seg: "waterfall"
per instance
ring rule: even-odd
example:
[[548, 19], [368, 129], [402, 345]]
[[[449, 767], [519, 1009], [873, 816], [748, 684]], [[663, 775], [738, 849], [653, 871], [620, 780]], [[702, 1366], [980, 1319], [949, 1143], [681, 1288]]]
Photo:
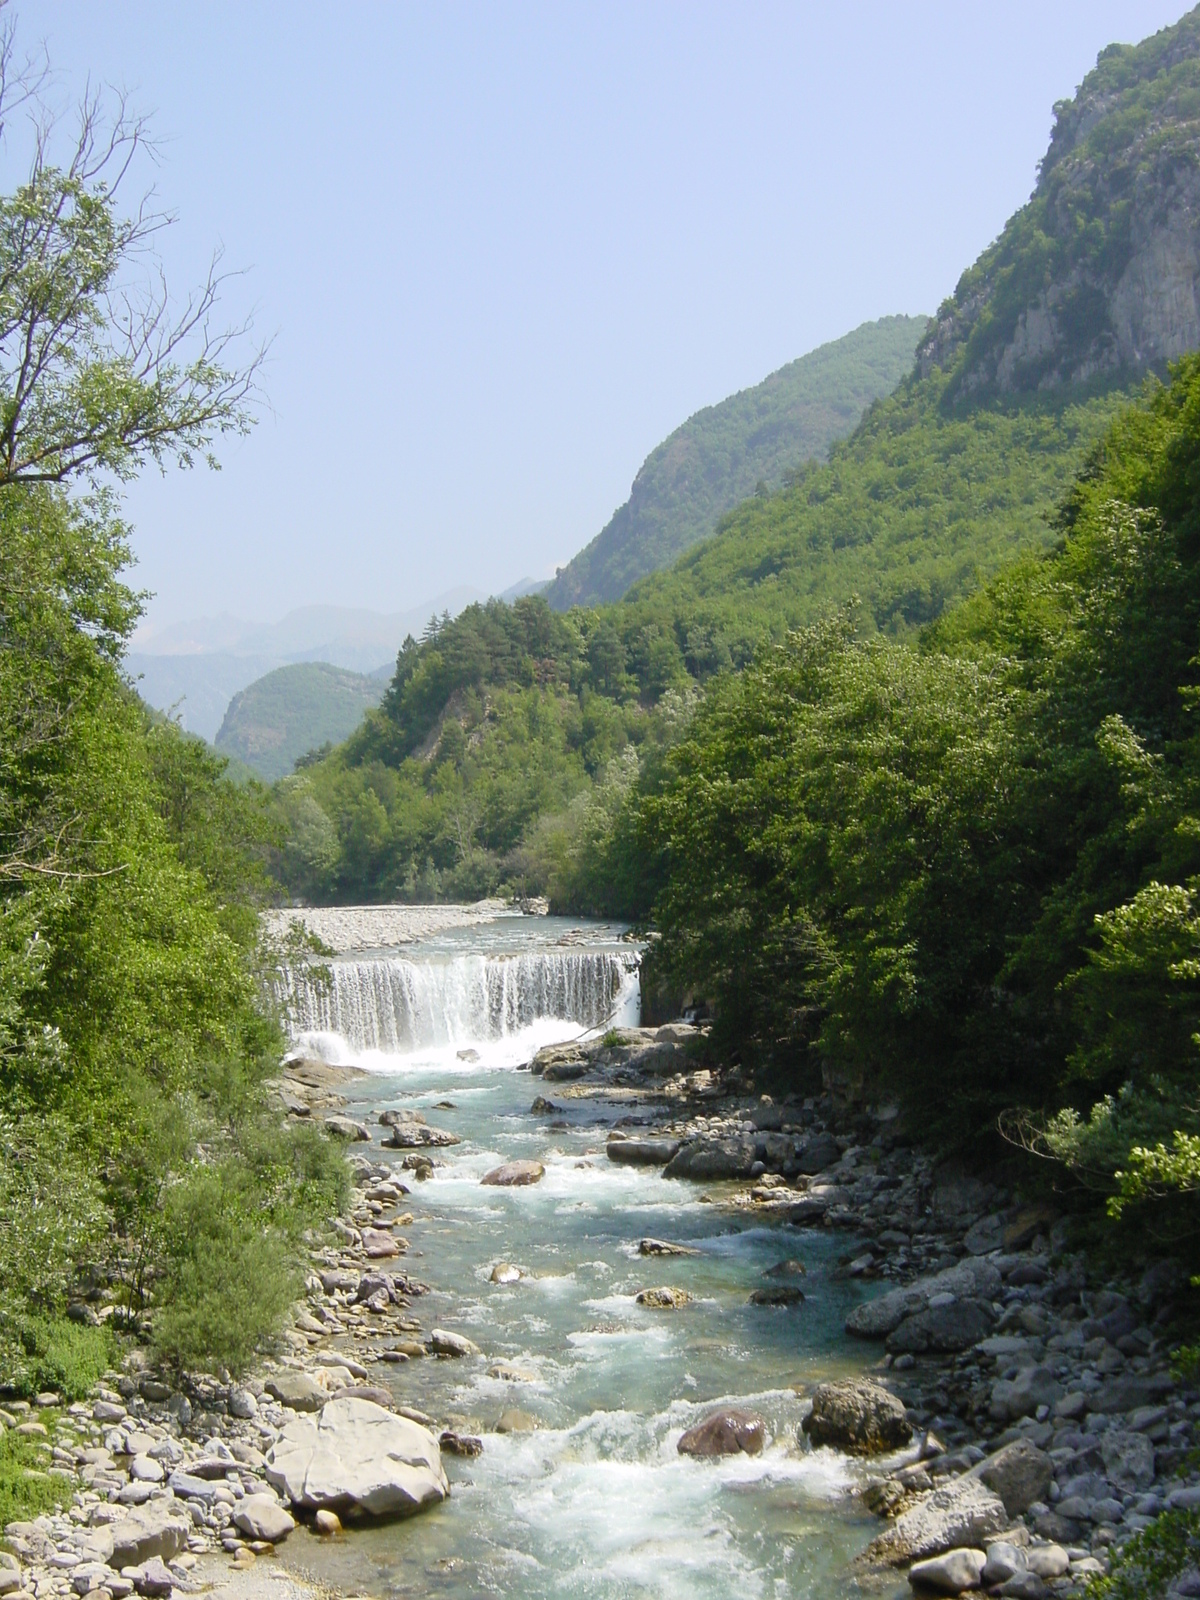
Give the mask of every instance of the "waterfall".
[[393, 1055], [427, 1047], [460, 1046], [506, 1038], [542, 1019], [560, 1019], [589, 1029], [627, 1012], [637, 993], [637, 958], [633, 953], [553, 949], [505, 957], [464, 956], [445, 961], [414, 961], [401, 958], [335, 961], [322, 968], [304, 964], [285, 967], [281, 998], [292, 1035], [337, 1034], [357, 1050], [380, 1050]]

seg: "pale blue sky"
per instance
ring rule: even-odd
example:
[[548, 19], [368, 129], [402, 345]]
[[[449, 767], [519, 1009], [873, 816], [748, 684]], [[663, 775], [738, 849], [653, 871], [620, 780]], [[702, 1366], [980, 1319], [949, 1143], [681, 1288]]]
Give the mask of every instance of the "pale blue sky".
[[65, 93], [92, 78], [128, 87], [164, 142], [156, 188], [180, 219], [163, 252], [179, 289], [201, 276], [214, 243], [247, 274], [227, 294], [231, 318], [253, 306], [259, 331], [275, 339], [265, 382], [272, 408], [249, 438], [225, 451], [225, 471], [145, 479], [128, 494], [142, 583], [156, 591], [154, 621], [225, 611], [269, 619], [312, 601], [405, 609], [459, 582], [498, 591], [524, 575], [546, 576], [592, 537], [622, 500], [645, 453], [686, 416], [870, 317], [932, 310], [1031, 190], [1056, 99], [1070, 94], [1108, 41], [1135, 41], [1181, 15], [1179, 0], [1006, 0], [1006, 4], [506, 4], [352, 5], [32, 0], [14, 5], [24, 43], [46, 40]]

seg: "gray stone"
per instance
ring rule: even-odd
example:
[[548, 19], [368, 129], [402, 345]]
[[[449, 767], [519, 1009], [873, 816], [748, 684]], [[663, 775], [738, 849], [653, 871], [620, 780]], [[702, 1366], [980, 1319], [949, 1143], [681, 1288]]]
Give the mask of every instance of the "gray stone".
[[324, 1120], [325, 1128], [334, 1136], [351, 1142], [370, 1141], [371, 1134], [368, 1128], [348, 1117], [341, 1115], [329, 1115]]
[[1104, 1462], [1106, 1475], [1113, 1482], [1126, 1488], [1145, 1489], [1153, 1483], [1155, 1474], [1155, 1454], [1153, 1445], [1145, 1433], [1110, 1429], [1100, 1436], [1100, 1449]]
[[112, 1525], [113, 1549], [108, 1561], [117, 1570], [138, 1565], [156, 1557], [169, 1560], [185, 1548], [192, 1522], [168, 1503], [168, 1506], [148, 1505], [134, 1509], [122, 1520]]
[[903, 1402], [877, 1382], [864, 1378], [841, 1380], [820, 1385], [814, 1392], [812, 1410], [802, 1423], [803, 1430], [815, 1446], [828, 1445], [857, 1454], [874, 1454], [902, 1447], [911, 1440], [912, 1434]]
[[947, 1304], [931, 1305], [904, 1320], [887, 1338], [886, 1347], [892, 1353], [944, 1353], [959, 1352], [969, 1348], [987, 1335], [995, 1319], [988, 1303], [973, 1299], [956, 1299]]
[[606, 1152], [609, 1159], [619, 1164], [663, 1166], [670, 1162], [680, 1149], [681, 1140], [669, 1138], [642, 1138], [616, 1139], [610, 1138], [606, 1146]]
[[245, 1420], [254, 1418], [258, 1411], [258, 1404], [255, 1396], [249, 1389], [235, 1388], [230, 1391], [228, 1402], [229, 1413], [234, 1417]]
[[986, 1562], [981, 1574], [981, 1580], [984, 1587], [995, 1587], [1004, 1583], [1015, 1574], [1026, 1570], [1025, 1550], [1002, 1539], [987, 1545]]
[[1167, 1372], [1142, 1376], [1129, 1376], [1117, 1378], [1103, 1384], [1100, 1389], [1089, 1396], [1089, 1407], [1091, 1411], [1110, 1415], [1119, 1412], [1127, 1412], [1160, 1402], [1174, 1390], [1174, 1381]]
[[480, 1181], [484, 1186], [513, 1187], [529, 1186], [538, 1183], [543, 1178], [545, 1170], [543, 1164], [534, 1160], [513, 1160], [502, 1164], [488, 1172]]
[[995, 1213], [983, 1218], [972, 1226], [963, 1237], [963, 1244], [968, 1253], [973, 1256], [984, 1255], [1002, 1248], [1005, 1242], [1005, 1223], [1001, 1214]]
[[331, 1401], [316, 1419], [300, 1415], [288, 1421], [268, 1457], [266, 1471], [270, 1485], [296, 1505], [312, 1510], [323, 1508], [338, 1511], [352, 1506], [373, 1517], [401, 1517], [443, 1500], [449, 1491], [437, 1441], [425, 1428], [368, 1401], [348, 1398]]
[[663, 1175], [667, 1177], [717, 1180], [749, 1177], [758, 1157], [756, 1140], [748, 1136], [734, 1136], [725, 1138], [701, 1138], [684, 1142], [665, 1168]]
[[[427, 1125], [424, 1120], [410, 1114], [406, 1116], [397, 1116], [386, 1124], [391, 1130], [383, 1142], [386, 1147], [399, 1149], [441, 1148], [457, 1145], [461, 1140], [450, 1131]], [[384, 1113], [380, 1120], [394, 1115], [390, 1113]]]
[[1048, 1454], [1026, 1439], [1018, 1439], [1002, 1448], [971, 1469], [970, 1475], [977, 1478], [1000, 1497], [1010, 1518], [1022, 1515], [1034, 1502], [1046, 1500], [1053, 1477], [1053, 1462]]
[[1002, 1281], [1000, 1273], [993, 1263], [982, 1258], [969, 1258], [932, 1276], [917, 1279], [908, 1285], [893, 1290], [853, 1308], [845, 1322], [846, 1332], [859, 1337], [882, 1338], [896, 1329], [905, 1319], [922, 1311], [933, 1297], [948, 1293], [958, 1298], [991, 1301], [1000, 1292]]
[[1009, 1520], [1002, 1501], [995, 1493], [974, 1478], [962, 1477], [928, 1494], [918, 1504], [902, 1514], [867, 1547], [862, 1559], [869, 1563], [900, 1565], [933, 1556], [958, 1547], [978, 1548], [1007, 1528]]
[[165, 1473], [162, 1464], [148, 1455], [138, 1455], [133, 1458], [129, 1466], [130, 1477], [135, 1481], [151, 1484], [157, 1484], [164, 1481]]
[[317, 1412], [328, 1401], [328, 1393], [307, 1374], [299, 1371], [284, 1370], [270, 1376], [265, 1385], [267, 1394], [289, 1409], [305, 1412]]
[[993, 1386], [989, 1413], [995, 1421], [1014, 1420], [1034, 1414], [1041, 1405], [1053, 1406], [1062, 1394], [1062, 1387], [1049, 1367], [1037, 1366], [1023, 1369], [1012, 1380], [1000, 1379]]
[[639, 1241], [638, 1250], [640, 1255], [649, 1257], [666, 1256], [696, 1256], [701, 1253], [697, 1248], [648, 1237]]
[[1015, 1574], [997, 1591], [1006, 1600], [1043, 1600], [1047, 1592], [1044, 1582], [1037, 1574], [1029, 1570]]
[[479, 1353], [479, 1347], [466, 1337], [447, 1330], [434, 1328], [429, 1336], [428, 1347], [433, 1354], [444, 1357], [461, 1358]]
[[145, 1596], [149, 1600], [165, 1600], [171, 1593], [175, 1580], [160, 1556], [154, 1556], [140, 1564], [139, 1568], [132, 1574], [134, 1586], [138, 1594]]
[[685, 1432], [678, 1441], [677, 1449], [679, 1453], [697, 1457], [715, 1457], [743, 1453], [753, 1455], [760, 1454], [764, 1448], [766, 1427], [763, 1419], [756, 1414], [735, 1408], [723, 1408]]
[[247, 1495], [238, 1503], [233, 1516], [234, 1524], [252, 1539], [264, 1540], [273, 1544], [281, 1542], [295, 1528], [295, 1521], [286, 1509], [271, 1495], [261, 1493]]
[[801, 1174], [814, 1175], [824, 1171], [838, 1162], [841, 1157], [841, 1148], [833, 1135], [826, 1133], [817, 1133], [803, 1143], [795, 1159], [796, 1170]]
[[983, 1550], [969, 1548], [957, 1548], [938, 1556], [916, 1563], [909, 1572], [909, 1582], [915, 1589], [953, 1596], [978, 1587], [986, 1559]]

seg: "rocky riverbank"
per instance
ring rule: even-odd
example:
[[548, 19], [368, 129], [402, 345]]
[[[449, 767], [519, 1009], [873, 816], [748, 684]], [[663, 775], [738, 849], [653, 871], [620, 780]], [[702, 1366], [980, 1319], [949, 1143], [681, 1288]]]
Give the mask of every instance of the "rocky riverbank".
[[[1170, 1265], [1157, 1265], [1134, 1284], [1095, 1283], [1061, 1220], [976, 1176], [942, 1170], [907, 1142], [890, 1110], [846, 1125], [819, 1099], [773, 1103], [697, 1062], [698, 1030], [678, 1023], [541, 1052], [532, 1064], [531, 1115], [548, 1124], [581, 1099], [608, 1113], [607, 1157], [712, 1185], [712, 1204], [779, 1223], [795, 1250], [751, 1298], [803, 1309], [805, 1229], [839, 1230], [847, 1241], [839, 1271], [868, 1291], [846, 1321], [864, 1356], [860, 1384], [818, 1386], [793, 1450], [829, 1446], [868, 1460], [856, 1493], [880, 1527], [862, 1562], [878, 1573], [908, 1569], [913, 1584], [946, 1594], [973, 1587], [1029, 1597], [1077, 1593], [1118, 1544], [1169, 1505], [1200, 1507], [1200, 1477], [1190, 1466], [1200, 1396], [1172, 1374], [1166, 1336], [1182, 1285]], [[345, 1116], [338, 1071], [293, 1060], [278, 1086], [288, 1114], [325, 1120], [353, 1145], [354, 1201], [312, 1253], [311, 1270], [284, 1347], [241, 1384], [220, 1373], [169, 1382], [132, 1362], [85, 1403], [62, 1408], [50, 1395], [0, 1408], [0, 1422], [45, 1445], [47, 1467], [75, 1482], [74, 1501], [62, 1513], [8, 1526], [0, 1594], [19, 1600], [90, 1594], [101, 1600], [209, 1587], [216, 1558], [251, 1573], [302, 1520], [332, 1538], [360, 1518], [411, 1513], [447, 1494], [442, 1454], [475, 1455], [486, 1446], [460, 1419], [397, 1406], [386, 1374], [400, 1364], [482, 1357], [475, 1344], [430, 1317], [425, 1283], [406, 1268], [410, 1236], [421, 1223], [421, 1186], [457, 1136], [406, 1110], [363, 1122]], [[764, 1419], [736, 1407], [706, 1419], [678, 1442], [692, 1456], [763, 1450]], [[484, 1175], [491, 1184], [539, 1182], [540, 1162], [508, 1162]], [[677, 1242], [646, 1238], [641, 1248], [666, 1277]], [[666, 1316], [688, 1297], [665, 1284], [645, 1290]], [[520, 1269], [498, 1262], [492, 1277], [501, 1284]], [[501, 1416], [500, 1430], [526, 1426], [517, 1412]]]

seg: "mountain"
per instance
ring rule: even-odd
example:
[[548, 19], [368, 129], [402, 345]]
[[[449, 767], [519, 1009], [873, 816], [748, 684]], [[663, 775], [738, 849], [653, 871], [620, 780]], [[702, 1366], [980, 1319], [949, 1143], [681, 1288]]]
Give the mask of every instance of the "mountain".
[[468, 605], [483, 598], [482, 591], [459, 585], [408, 611], [387, 614], [361, 608], [314, 606], [295, 609], [277, 623], [264, 624], [224, 615], [162, 625], [143, 625], [136, 634], [125, 664], [143, 699], [156, 709], [175, 712], [185, 729], [213, 741], [233, 695], [279, 666], [304, 661], [322, 661], [355, 673], [390, 672], [400, 645], [409, 633], [420, 636], [432, 615], [457, 614]]
[[781, 368], [759, 384], [695, 414], [650, 453], [635, 478], [629, 500], [617, 510], [602, 532], [558, 574], [545, 593], [555, 610], [619, 599], [636, 579], [667, 566], [684, 551], [711, 535], [724, 513], [761, 487], [777, 488], [785, 472], [810, 459], [823, 459], [833, 443], [850, 433], [872, 401], [890, 392], [911, 367], [916, 346], [929, 321], [926, 317], [894, 316], [871, 322]]
[[959, 282], [920, 342], [913, 371], [889, 398], [873, 406], [851, 437], [831, 450], [829, 463], [799, 472], [776, 494], [743, 502], [712, 539], [687, 553], [672, 570], [643, 579], [626, 597], [618, 629], [627, 638], [648, 627], [706, 633], [738, 663], [758, 644], [858, 594], [861, 627], [895, 633], [926, 624], [1023, 550], [1047, 547], [1056, 506], [1108, 424], [1149, 373], [1164, 375], [1168, 361], [1200, 346], [1200, 9], [1139, 45], [1106, 48], [1072, 99], [1057, 103], [1053, 133], [1031, 197]]
[[367, 710], [381, 701], [389, 675], [364, 676], [323, 662], [303, 662], [277, 668], [233, 695], [216, 737], [215, 746], [223, 754], [239, 759], [270, 782], [291, 772], [299, 756], [349, 737]]

